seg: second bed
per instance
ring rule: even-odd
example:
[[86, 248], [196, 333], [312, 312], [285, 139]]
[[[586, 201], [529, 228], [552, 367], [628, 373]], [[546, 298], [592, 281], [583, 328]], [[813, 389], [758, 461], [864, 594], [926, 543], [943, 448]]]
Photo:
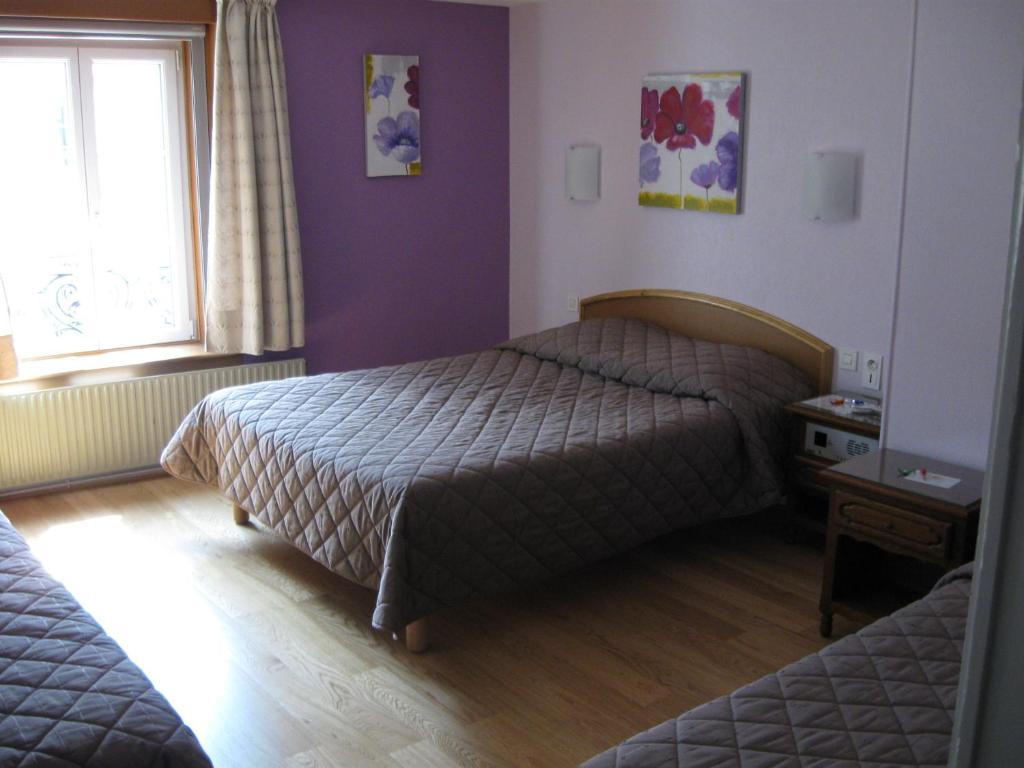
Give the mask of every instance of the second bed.
[[779, 465], [788, 435], [782, 406], [828, 388], [832, 349], [794, 326], [741, 305], [692, 294], [650, 291], [600, 296], [583, 302], [580, 322], [519, 338], [479, 353], [382, 368], [236, 387], [208, 395], [185, 420], [164, 453], [162, 464], [173, 476], [217, 486], [232, 502], [334, 572], [378, 592], [373, 626], [395, 632], [433, 611], [475, 597], [528, 586], [675, 530], [711, 519], [746, 513], [779, 502], [784, 492]]

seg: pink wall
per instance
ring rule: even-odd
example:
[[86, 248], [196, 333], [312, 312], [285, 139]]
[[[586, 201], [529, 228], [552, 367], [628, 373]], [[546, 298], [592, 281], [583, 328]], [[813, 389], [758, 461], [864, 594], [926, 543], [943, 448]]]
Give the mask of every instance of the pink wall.
[[[566, 297], [633, 287], [670, 287], [711, 293], [749, 303], [785, 318], [837, 345], [890, 354], [900, 265], [904, 169], [914, 32], [914, 0], [794, 0], [784, 3], [714, 0], [626, 3], [609, 0], [562, 0], [511, 10], [511, 206], [510, 321], [513, 334], [571, 320]], [[749, 72], [745, 213], [736, 218], [640, 208], [636, 203], [639, 82], [646, 72], [739, 69]], [[1006, 181], [996, 179], [991, 192], [1003, 201], [958, 222], [944, 215], [941, 224], [984, 247], [987, 265], [985, 282], [948, 308], [974, 312], [978, 320], [953, 348], [982, 344], [986, 383], [979, 401], [958, 428], [969, 435], [950, 456], [976, 465], [983, 462], [993, 373], [990, 339], [977, 339], [998, 317], [1009, 230], [1009, 166], [1013, 163], [1015, 123], [998, 125], [1020, 103], [1020, 57], [993, 50], [987, 35], [1024, 50], [1016, 27], [969, 20], [979, 5], [999, 6], [1006, 21], [1014, 19], [1012, 0], [965, 4], [947, 0], [942, 4], [964, 19], [941, 19], [938, 12], [922, 12], [922, 34], [949, 23], [951, 31], [933, 45], [954, 45], [960, 56], [976, 63], [972, 75], [999, 72], [1001, 83], [1016, 76], [1018, 85], [999, 106], [977, 103], [972, 118], [986, 124], [987, 145], [955, 145], [967, 166], [974, 159], [1006, 164]], [[863, 153], [859, 218], [850, 223], [820, 224], [800, 218], [800, 189], [803, 157], [821, 148]], [[593, 140], [603, 146], [602, 201], [574, 205], [564, 199], [564, 151], [570, 143]], [[968, 109], [941, 91], [915, 115], [915, 129], [949, 136], [943, 125]], [[935, 385], [931, 372], [897, 367], [892, 399], [899, 404]], [[909, 419], [893, 414], [889, 443], [936, 454], [933, 446], [916, 439], [920, 416]], [[936, 420], [949, 409], [952, 395], [940, 390], [922, 410], [925, 419]], [[914, 144], [910, 149], [911, 177], [935, 160]], [[942, 73], [928, 74], [927, 42], [921, 47], [916, 77], [941, 83]], [[952, 183], [943, 172], [921, 184]], [[927, 297], [927, 268], [915, 285]], [[907, 248], [916, 242], [909, 217]], [[925, 209], [936, 201], [922, 196]], [[959, 248], [949, 259], [965, 258]]]

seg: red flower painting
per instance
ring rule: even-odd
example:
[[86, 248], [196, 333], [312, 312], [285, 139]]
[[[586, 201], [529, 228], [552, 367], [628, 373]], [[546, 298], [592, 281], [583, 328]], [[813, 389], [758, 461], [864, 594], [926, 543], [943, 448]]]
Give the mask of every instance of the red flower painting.
[[663, 93], [660, 100], [660, 110], [656, 116], [654, 135], [656, 143], [665, 143], [668, 150], [672, 151], [687, 148], [695, 148], [697, 140], [706, 145], [710, 143], [713, 133], [715, 116], [713, 102], [705, 99], [700, 85], [695, 83], [686, 85], [681, 95], [675, 85]]
[[420, 71], [418, 65], [413, 65], [408, 68], [407, 72], [408, 80], [404, 87], [406, 91], [409, 95], [408, 100], [408, 105], [415, 109], [420, 109], [419, 97], [420, 93], [419, 80]]
[[647, 141], [654, 131], [655, 121], [659, 106], [659, 96], [657, 90], [644, 87], [642, 91], [641, 122], [641, 139]]
[[739, 121], [741, 118], [741, 103], [742, 95], [741, 86], [738, 85], [732, 92], [727, 101], [727, 112]]
[[743, 120], [745, 110], [746, 82], [743, 72], [725, 71], [712, 73], [662, 73], [645, 75], [641, 81], [641, 139], [639, 161], [639, 204], [643, 206], [736, 215], [740, 211], [742, 147], [745, 140]]

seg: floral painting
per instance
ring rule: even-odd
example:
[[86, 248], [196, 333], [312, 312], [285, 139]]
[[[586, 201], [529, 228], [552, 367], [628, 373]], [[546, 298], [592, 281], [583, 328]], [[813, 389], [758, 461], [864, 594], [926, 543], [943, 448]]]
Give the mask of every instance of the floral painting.
[[420, 132], [420, 69], [418, 56], [366, 54], [364, 62], [365, 72], [366, 153], [368, 177], [399, 176], [420, 176], [422, 168]]
[[742, 179], [743, 113], [745, 78], [741, 72], [703, 74], [649, 75], [642, 81], [639, 162], [639, 205], [732, 214], [740, 213], [740, 194]]

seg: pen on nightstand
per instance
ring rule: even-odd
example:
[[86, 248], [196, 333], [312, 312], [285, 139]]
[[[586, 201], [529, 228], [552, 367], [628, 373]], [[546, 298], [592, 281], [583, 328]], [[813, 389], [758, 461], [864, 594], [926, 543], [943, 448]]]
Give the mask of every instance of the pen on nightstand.
[[901, 477], [908, 477], [916, 472], [920, 473], [922, 479], [927, 479], [927, 469], [923, 467], [919, 469], [896, 468], [898, 473]]

